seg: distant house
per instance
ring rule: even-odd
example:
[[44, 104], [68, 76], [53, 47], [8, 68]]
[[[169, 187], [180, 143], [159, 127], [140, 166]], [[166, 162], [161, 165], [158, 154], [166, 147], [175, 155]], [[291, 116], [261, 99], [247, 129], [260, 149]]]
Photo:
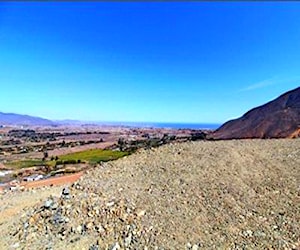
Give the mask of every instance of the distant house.
[[40, 174], [34, 174], [23, 178], [23, 181], [27, 181], [27, 182], [40, 180], [44, 178], [44, 176]]

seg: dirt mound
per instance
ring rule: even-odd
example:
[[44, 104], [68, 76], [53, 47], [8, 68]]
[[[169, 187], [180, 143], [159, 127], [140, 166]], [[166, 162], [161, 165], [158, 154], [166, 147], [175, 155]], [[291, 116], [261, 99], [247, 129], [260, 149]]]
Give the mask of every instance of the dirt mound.
[[63, 189], [60, 196], [51, 196], [29, 209], [10, 228], [10, 241], [5, 243], [0, 242], [4, 246], [12, 246], [16, 249], [177, 249], [226, 249], [230, 248], [257, 249], [297, 249], [300, 245], [299, 239], [300, 231], [299, 187], [300, 181], [300, 139], [284, 140], [204, 141], [166, 145], [154, 150], [145, 150], [114, 162], [106, 163], [92, 170], [71, 186]]
[[284, 138], [293, 137], [293, 135], [298, 135], [297, 131], [299, 131], [300, 125], [300, 87], [299, 87], [282, 95], [274, 100], [249, 111], [240, 118], [229, 121], [224, 124], [211, 135], [212, 138], [217, 139], [233, 139], [256, 138]]

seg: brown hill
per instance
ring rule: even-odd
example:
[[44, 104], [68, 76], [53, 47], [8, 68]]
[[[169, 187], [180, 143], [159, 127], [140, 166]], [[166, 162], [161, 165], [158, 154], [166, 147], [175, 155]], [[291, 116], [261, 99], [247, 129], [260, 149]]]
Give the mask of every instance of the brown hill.
[[255, 108], [249, 111], [240, 118], [228, 121], [224, 124], [212, 134], [212, 139], [235, 139], [258, 138], [288, 138], [299, 137], [300, 127], [300, 87], [287, 92], [275, 99], [261, 106]]
[[11, 113], [6, 113], [0, 112], [0, 125], [45, 125], [43, 126], [53, 125], [55, 124], [53, 121], [46, 119], [43, 118], [26, 115], [17, 114]]

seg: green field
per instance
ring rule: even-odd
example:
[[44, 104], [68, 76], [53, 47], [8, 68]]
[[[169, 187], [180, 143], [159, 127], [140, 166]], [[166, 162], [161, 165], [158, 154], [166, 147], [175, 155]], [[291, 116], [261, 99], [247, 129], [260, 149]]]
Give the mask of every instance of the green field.
[[52, 167], [56, 165], [65, 164], [87, 163], [93, 164], [108, 161], [115, 160], [130, 154], [127, 152], [116, 151], [99, 149], [91, 149], [83, 151], [59, 156], [58, 160], [48, 160], [44, 161], [40, 159], [35, 159], [15, 161], [9, 162], [5, 164], [7, 167], [16, 169], [33, 167], [36, 166], [47, 166]]
[[45, 165], [50, 166], [55, 166], [55, 162], [49, 161], [44, 161], [36, 159], [30, 159], [32, 160], [27, 160], [13, 161], [5, 163], [6, 166], [10, 168], [18, 169], [23, 168], [27, 168], [37, 166], [41, 166]]
[[59, 160], [64, 161], [76, 160], [76, 161], [80, 160], [82, 162], [92, 163], [96, 163], [113, 160], [129, 155], [129, 153], [127, 152], [116, 151], [99, 149], [92, 149], [88, 150], [69, 154], [59, 156]]

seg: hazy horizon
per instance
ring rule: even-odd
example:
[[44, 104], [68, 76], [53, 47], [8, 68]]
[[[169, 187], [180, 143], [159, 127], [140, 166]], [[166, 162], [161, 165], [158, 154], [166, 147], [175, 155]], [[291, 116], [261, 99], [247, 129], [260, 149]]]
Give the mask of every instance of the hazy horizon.
[[29, 114], [23, 114], [8, 112], [4, 112], [0, 111], [0, 113], [6, 114], [27, 116], [44, 119], [59, 123], [66, 123], [74, 124], [78, 123], [83, 125], [85, 124], [106, 125], [114, 125], [135, 126], [151, 126], [151, 125], [160, 127], [160, 126], [164, 127], [166, 125], [170, 125], [174, 128], [176, 127], [180, 128], [180, 125], [190, 125], [189, 129], [190, 128], [194, 126], [195, 127], [199, 127], [203, 128], [203, 126], [207, 125], [207, 128], [215, 128], [220, 126], [222, 124], [218, 123], [208, 123], [186, 122], [163, 122], [159, 121], [155, 122], [141, 121], [142, 122], [134, 121], [119, 121], [97, 120], [90, 120], [70, 119], [66, 118], [62, 119], [51, 119], [45, 116], [32, 116]]
[[0, 99], [0, 112], [31, 115], [53, 120], [108, 121], [114, 122], [220, 124], [240, 116], [249, 110], [270, 101], [283, 93], [299, 86], [300, 78], [300, 27], [300, 3], [294, 2], [94, 2], [0, 2], [0, 80], [1, 84]]

